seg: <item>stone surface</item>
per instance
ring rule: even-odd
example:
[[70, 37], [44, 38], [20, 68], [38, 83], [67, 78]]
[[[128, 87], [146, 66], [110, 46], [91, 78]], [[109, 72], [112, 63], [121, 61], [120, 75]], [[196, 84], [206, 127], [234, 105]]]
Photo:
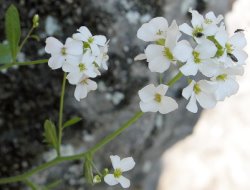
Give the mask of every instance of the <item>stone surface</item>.
[[[249, 118], [250, 92], [249, 87], [250, 73], [249, 59], [245, 68], [245, 72], [243, 77], [239, 77], [240, 90], [237, 94], [227, 99], [223, 102], [218, 104], [214, 109], [204, 111], [195, 127], [193, 134], [178, 143], [165, 153], [162, 159], [164, 167], [159, 183], [158, 190], [201, 190], [236, 190], [246, 190], [250, 189], [249, 174], [250, 176], [250, 167], [249, 163], [250, 155], [250, 118]], [[232, 34], [236, 29], [241, 28], [245, 30], [248, 43], [250, 39], [250, 13], [249, 15], [250, 3], [248, 0], [240, 0], [235, 2], [232, 11], [226, 15], [226, 23], [229, 33]], [[250, 50], [249, 44], [245, 49], [249, 54]]]
[[[97, 79], [99, 90], [89, 94], [88, 98], [78, 103], [73, 97], [73, 87], [68, 85], [66, 94], [65, 119], [69, 119], [72, 116], [79, 116], [84, 119], [75, 126], [65, 131], [63, 142], [66, 152], [72, 152], [77, 153], [86, 150], [100, 139], [116, 129], [127, 120], [139, 109], [137, 91], [150, 82], [156, 82], [156, 75], [149, 72], [145, 63], [140, 62], [134, 63], [133, 59], [138, 53], [143, 51], [145, 44], [136, 38], [136, 31], [143, 23], [156, 16], [164, 16], [170, 21], [174, 18], [180, 23], [187, 19], [187, 11], [190, 4], [200, 11], [204, 11], [208, 4], [203, 1], [145, 0], [106, 0], [85, 1], [78, 0], [54, 1], [44, 0], [42, 4], [35, 1], [18, 0], [14, 2], [21, 13], [23, 33], [27, 33], [33, 15], [39, 12], [41, 23], [37, 32], [41, 39], [40, 43], [33, 40], [28, 42], [24, 49], [25, 58], [32, 60], [46, 57], [44, 50], [44, 39], [50, 34], [64, 41], [69, 36], [81, 25], [87, 25], [94, 34], [106, 34], [110, 40], [110, 54], [109, 70]], [[0, 90], [0, 155], [6, 155], [0, 157], [0, 177], [13, 176], [43, 162], [53, 154], [43, 142], [42, 132], [44, 120], [48, 118], [57, 121], [61, 81], [62, 75], [61, 71], [51, 71], [46, 64], [33, 67], [21, 67], [17, 69], [10, 69], [6, 74], [0, 74], [1, 85]], [[99, 168], [110, 166], [109, 154], [117, 154], [123, 157], [133, 155], [137, 163], [137, 167], [129, 175], [132, 180], [132, 189], [141, 189], [150, 190], [155, 189], [160, 168], [159, 159], [163, 151], [191, 133], [199, 115], [188, 113], [184, 108], [186, 103], [181, 96], [181, 89], [186, 85], [186, 81], [182, 80], [169, 91], [169, 96], [176, 97], [180, 108], [166, 117], [152, 114], [147, 114], [119, 137], [95, 155], [95, 162]], [[85, 182], [82, 176], [82, 163], [77, 161], [72, 163], [66, 163], [34, 176], [33, 180], [42, 184], [58, 179], [63, 179], [63, 183], [58, 189], [62, 190], [79, 189], [92, 189], [85, 186]], [[3, 20], [4, 12], [12, 1], [4, 0], [0, 9], [0, 41], [4, 40]], [[1, 186], [2, 190], [25, 189], [21, 184]], [[227, 9], [228, 1], [219, 0], [223, 4], [217, 12], [223, 14]], [[166, 81], [176, 73], [172, 68], [165, 76]], [[110, 188], [105, 185], [98, 185], [94, 189], [115, 189], [119, 187]]]

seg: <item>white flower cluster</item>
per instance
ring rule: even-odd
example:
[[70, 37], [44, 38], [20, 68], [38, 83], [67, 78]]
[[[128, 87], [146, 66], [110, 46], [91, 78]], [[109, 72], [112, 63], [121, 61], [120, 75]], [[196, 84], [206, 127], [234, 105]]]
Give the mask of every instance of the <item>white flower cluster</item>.
[[60, 41], [53, 37], [47, 37], [46, 42], [45, 51], [51, 55], [48, 64], [52, 70], [62, 68], [63, 71], [68, 73], [67, 78], [69, 83], [76, 86], [74, 94], [75, 98], [79, 101], [87, 96], [88, 92], [97, 89], [97, 83], [89, 78], [94, 78], [101, 74], [99, 70], [102, 69], [107, 70], [107, 62], [108, 58], [109, 58], [107, 54], [108, 50], [108, 42], [105, 36], [101, 35], [97, 35], [93, 36], [87, 27], [83, 26], [78, 29], [78, 33], [73, 34], [72, 38], [67, 38], [65, 44], [62, 44]]
[[[234, 94], [238, 91], [239, 86], [236, 80], [236, 75], [242, 75], [244, 71], [243, 66], [248, 56], [243, 49], [246, 45], [246, 39], [242, 29], [237, 29], [233, 35], [229, 37], [226, 31], [225, 25], [222, 21], [224, 17], [220, 16], [216, 17], [213, 12], [209, 12], [204, 17], [195, 10], [189, 9], [192, 16], [191, 22], [192, 27], [185, 23], [178, 26], [174, 20], [169, 27], [166, 18], [160, 17], [155, 18], [141, 26], [137, 33], [137, 37], [143, 41], [152, 43], [146, 47], [144, 54], [138, 55], [134, 60], [147, 60], [149, 68], [151, 72], [164, 73], [172, 65], [179, 69], [184, 76], [188, 79], [189, 84], [182, 92], [183, 97], [189, 101], [186, 107], [189, 111], [195, 113], [198, 111], [197, 100], [202, 108], [211, 108], [215, 106], [217, 101], [221, 101]], [[140, 107], [143, 112], [159, 112], [164, 114], [174, 110], [178, 107], [177, 103], [171, 98], [164, 96], [169, 86], [161, 84], [157, 87], [151, 84], [139, 91], [139, 95], [141, 100]], [[192, 37], [194, 42], [192, 44], [185, 40], [179, 40], [181, 36], [180, 31]], [[202, 80], [196, 81], [194, 77], [200, 72], [203, 76]]]

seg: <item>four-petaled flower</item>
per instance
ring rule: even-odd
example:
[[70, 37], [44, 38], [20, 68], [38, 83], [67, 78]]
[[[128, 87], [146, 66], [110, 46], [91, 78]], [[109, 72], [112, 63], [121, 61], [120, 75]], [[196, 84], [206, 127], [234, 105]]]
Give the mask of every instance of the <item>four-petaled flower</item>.
[[166, 96], [165, 95], [168, 89], [168, 86], [163, 84], [160, 84], [160, 85], [156, 87], [152, 84], [148, 85], [139, 91], [139, 96], [141, 100], [140, 105], [141, 110], [144, 112], [156, 112], [158, 111], [163, 114], [166, 114], [178, 108], [178, 105], [174, 99]]
[[114, 170], [113, 174], [108, 174], [104, 177], [104, 181], [109, 185], [113, 186], [118, 184], [119, 182], [123, 188], [128, 188], [130, 185], [130, 180], [123, 176], [123, 172], [129, 171], [130, 170], [134, 168], [135, 164], [135, 162], [133, 158], [132, 157], [128, 157], [126, 158], [120, 159], [120, 157], [116, 155], [115, 156], [111, 155], [110, 157]]

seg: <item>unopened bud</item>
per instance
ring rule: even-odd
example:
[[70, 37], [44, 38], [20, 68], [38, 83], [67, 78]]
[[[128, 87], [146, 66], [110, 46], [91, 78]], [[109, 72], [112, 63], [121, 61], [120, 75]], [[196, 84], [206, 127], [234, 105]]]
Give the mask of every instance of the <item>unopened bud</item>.
[[36, 28], [39, 26], [39, 15], [37, 14], [36, 13], [33, 17], [32, 22], [33, 20], [33, 27]]
[[101, 182], [101, 177], [99, 175], [95, 175], [93, 179], [93, 183], [96, 184]]

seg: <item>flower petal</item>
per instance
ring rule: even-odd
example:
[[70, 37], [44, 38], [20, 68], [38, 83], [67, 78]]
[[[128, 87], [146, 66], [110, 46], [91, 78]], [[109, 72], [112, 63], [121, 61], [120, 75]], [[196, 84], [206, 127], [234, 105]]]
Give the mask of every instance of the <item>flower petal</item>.
[[185, 40], [181, 40], [183, 41], [178, 42], [176, 46], [173, 51], [173, 53], [174, 57], [181, 61], [181, 62], [185, 62], [191, 57], [193, 49], [189, 43], [189, 42]]
[[140, 90], [139, 91], [138, 93], [141, 100], [145, 102], [146, 102], [150, 101], [154, 99], [154, 95], [156, 91], [156, 89], [154, 85], [152, 84], [150, 84], [146, 86]]
[[124, 177], [125, 176], [119, 176], [121, 177], [117, 178], [117, 180], [121, 185], [123, 188], [127, 188], [130, 187], [130, 180]]
[[95, 35], [94, 37], [93, 35], [94, 41], [94, 43], [101, 46], [104, 46], [107, 40], [105, 36], [101, 35]]
[[65, 58], [63, 56], [59, 55], [54, 55], [56, 56], [52, 56], [48, 61], [48, 64], [50, 68], [54, 70], [62, 67], [65, 62]]
[[217, 49], [213, 42], [209, 41], [211, 40], [204, 39], [204, 41], [203, 39], [199, 45], [196, 45], [198, 46], [194, 49], [200, 53], [200, 58], [202, 59], [206, 59], [211, 58], [216, 54], [217, 50]]
[[95, 81], [88, 79], [87, 80], [87, 91], [90, 92], [88, 91], [93, 91], [97, 89], [97, 83]]
[[178, 108], [178, 104], [177, 103], [174, 99], [169, 97], [163, 96], [161, 100], [161, 102], [159, 108], [159, 112], [162, 114], [166, 114], [173, 111]]
[[160, 85], [156, 87], [156, 93], [157, 93], [163, 96], [165, 95], [168, 89], [168, 86], [163, 84], [160, 84]]
[[192, 15], [192, 17], [191, 22], [193, 27], [198, 26], [198, 27], [202, 26], [202, 25], [204, 21], [204, 17], [200, 14], [199, 15], [198, 11], [194, 10], [189, 10], [189, 11]]
[[197, 106], [195, 94], [193, 93], [191, 96], [190, 100], [189, 101], [189, 102], [186, 107], [187, 109], [188, 110], [193, 113], [197, 113], [198, 109], [198, 106]]
[[111, 186], [117, 185], [119, 183], [116, 179], [113, 174], [107, 174], [104, 178], [105, 183], [106, 183]]
[[237, 50], [237, 49], [233, 51], [233, 55], [237, 58], [237, 64], [240, 65], [245, 64], [247, 57], [248, 59], [248, 54], [246, 52], [242, 50]]
[[74, 92], [74, 95], [77, 101], [79, 101], [84, 98], [87, 97], [87, 89], [85, 85], [81, 84], [77, 84]]
[[123, 159], [120, 161], [120, 168], [122, 171], [123, 172], [129, 171], [130, 170], [134, 168], [135, 164], [135, 162], [133, 158], [132, 157], [128, 157]]
[[193, 29], [187, 24], [185, 23], [179, 26], [179, 30], [188, 35], [192, 36]]
[[166, 71], [170, 66], [170, 64], [169, 60], [168, 60], [163, 56], [159, 56], [161, 57], [156, 57], [156, 58], [149, 62], [148, 66], [151, 72], [155, 72], [162, 73]]
[[212, 94], [208, 94], [201, 91], [200, 93], [196, 95], [196, 98], [199, 103], [201, 106], [202, 107], [208, 109], [213, 108], [216, 104], [217, 102], [215, 98]]
[[63, 49], [63, 45], [60, 41], [53, 37], [48, 37], [45, 42], [46, 42], [45, 51], [46, 53], [53, 54], [60, 54], [62, 47]]
[[140, 107], [143, 113], [144, 112], [157, 112], [159, 109], [159, 103], [158, 105], [155, 101], [149, 102], [145, 103], [147, 102], [142, 102], [141, 100], [140, 105]]
[[120, 168], [120, 162], [121, 160], [119, 156], [117, 155], [111, 155], [110, 157], [112, 165], [114, 169]]
[[92, 52], [92, 53], [94, 56], [98, 56], [100, 53], [100, 49], [96, 44], [92, 43], [90, 45]]
[[[73, 55], [81, 55], [83, 52], [83, 46], [81, 41], [73, 40], [74, 39], [68, 38], [67, 41], [66, 39], [66, 43], [65, 45], [67, 49], [67, 53]], [[72, 40], [68, 40], [68, 39], [70, 39]]]
[[181, 67], [180, 66], [180, 71], [186, 76], [191, 76], [189, 75], [193, 76], [197, 74], [199, 66], [198, 68], [198, 64], [193, 63], [195, 62], [190, 61], [189, 60], [186, 64]]
[[87, 41], [88, 39], [88, 38], [92, 37], [92, 35], [88, 28], [86, 26], [82, 26], [76, 31], [79, 31], [83, 36]]
[[138, 54], [134, 59], [134, 61], [138, 61], [147, 59], [145, 54], [141, 53], [143, 54]]
[[145, 54], [147, 58], [148, 63], [149, 62], [153, 60], [157, 57], [163, 56], [164, 47], [159, 45], [151, 44], [150, 45], [149, 44], [145, 50]]
[[192, 81], [188, 86], [184, 88], [182, 92], [182, 96], [186, 99], [190, 99], [188, 98], [192, 95], [195, 82], [196, 81]]
[[234, 35], [229, 39], [229, 43], [233, 45], [233, 46], [238, 48], [240, 49], [244, 48], [247, 44], [247, 42], [245, 36], [243, 32], [236, 32], [238, 33], [234, 33]]
[[68, 80], [70, 84], [75, 84], [79, 83], [79, 82], [83, 75], [83, 73], [77, 72], [72, 72], [68, 74], [67, 77]]

